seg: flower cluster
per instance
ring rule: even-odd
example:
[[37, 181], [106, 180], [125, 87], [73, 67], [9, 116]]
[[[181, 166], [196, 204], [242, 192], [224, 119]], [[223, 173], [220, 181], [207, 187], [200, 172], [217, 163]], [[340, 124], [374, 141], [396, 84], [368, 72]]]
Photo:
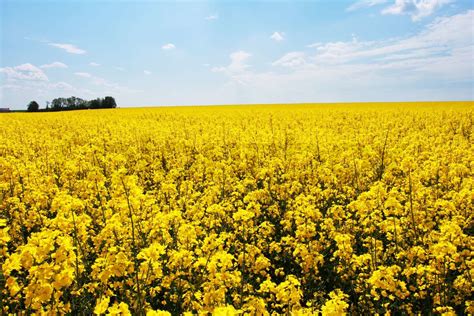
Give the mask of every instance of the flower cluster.
[[0, 117], [0, 284], [1, 314], [36, 313], [40, 314], [153, 315], [247, 315], [290, 314], [294, 315], [389, 314], [474, 314], [473, 287], [474, 265], [474, 200], [473, 103], [409, 105], [405, 104], [253, 106], [159, 108], [6, 115]]

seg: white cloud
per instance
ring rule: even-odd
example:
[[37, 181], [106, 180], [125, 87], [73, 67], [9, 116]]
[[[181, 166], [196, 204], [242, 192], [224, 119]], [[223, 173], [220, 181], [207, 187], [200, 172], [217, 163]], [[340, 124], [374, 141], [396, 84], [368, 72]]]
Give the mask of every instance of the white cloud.
[[37, 38], [28, 37], [24, 37], [25, 40], [37, 42], [41, 43], [45, 43], [47, 44], [51, 42], [45, 39]]
[[86, 52], [86, 51], [71, 44], [57, 43], [48, 43], [48, 45], [62, 49], [67, 52], [73, 54], [85, 54]]
[[213, 67], [212, 70], [214, 72], [224, 72], [230, 74], [236, 74], [244, 72], [248, 67], [250, 67], [246, 62], [249, 57], [251, 57], [251, 54], [241, 50], [242, 51], [237, 51], [233, 53], [229, 56], [231, 60], [230, 64], [228, 66], [222, 67]]
[[65, 82], [56, 82], [58, 83], [53, 83], [47, 86], [51, 89], [66, 90], [71, 91], [69, 90], [74, 90], [74, 87], [71, 85]]
[[116, 70], [120, 71], [124, 71], [126, 70], [122, 67], [114, 67]]
[[42, 81], [47, 81], [49, 80], [45, 73], [39, 68], [29, 63], [25, 63], [27, 64], [23, 64], [13, 67], [8, 67], [0, 68], [0, 73], [6, 74], [7, 81], [11, 82], [19, 80]]
[[[315, 43], [310, 50], [295, 51], [286, 54], [274, 62], [272, 70], [260, 72], [243, 66], [243, 71], [230, 71], [231, 66], [214, 69], [228, 76], [229, 81], [221, 87], [222, 92], [215, 91], [229, 97], [228, 103], [235, 102], [257, 103], [262, 102], [327, 102], [399, 100], [473, 99], [472, 83], [474, 79], [474, 65], [471, 60], [474, 53], [474, 40], [470, 31], [474, 17], [474, 9], [461, 14], [436, 19], [416, 34], [407, 37], [376, 41], [366, 41], [355, 38], [346, 42]], [[239, 63], [246, 65], [246, 57]]]
[[[455, 0], [395, 0], [393, 4], [389, 6], [382, 9], [381, 13], [385, 15], [387, 14], [398, 15], [410, 15], [413, 21], [418, 21], [423, 18], [431, 15], [438, 9], [445, 5], [453, 2]], [[353, 11], [365, 8], [367, 8], [387, 3], [390, 0], [360, 0], [355, 2], [346, 9], [346, 11]]]
[[90, 61], [89, 65], [95, 67], [97, 67], [101, 65], [99, 63], [91, 62]]
[[372, 7], [374, 6], [388, 2], [388, 0], [359, 0], [352, 4], [351, 6], [347, 7], [346, 11], [354, 11], [359, 9]]
[[431, 15], [438, 9], [447, 4], [453, 2], [453, 0], [396, 0], [394, 4], [382, 10], [382, 14], [403, 15], [407, 14], [410, 15], [413, 21], [418, 21], [423, 18]]
[[322, 64], [341, 64], [349, 62], [369, 63], [373, 64], [382, 59], [400, 59], [403, 55], [405, 58], [412, 58], [416, 56], [424, 58], [446, 56], [452, 54], [455, 48], [462, 47], [474, 47], [474, 42], [471, 33], [464, 31], [471, 28], [474, 17], [474, 10], [454, 16], [436, 19], [433, 23], [428, 24], [422, 31], [415, 35], [406, 38], [381, 41], [359, 41], [354, 37], [352, 41], [348, 42], [332, 42], [315, 44], [310, 46], [316, 49], [316, 54], [313, 59], [315, 63]]
[[[51, 82], [47, 80], [41, 75], [31, 75], [31, 72], [38, 72], [39, 67], [29, 64], [26, 64], [15, 67], [9, 67], [23, 73], [20, 77], [16, 75], [0, 87], [5, 98], [5, 102], [14, 108], [21, 108], [31, 100], [36, 100], [41, 103], [59, 96], [81, 95], [85, 95], [85, 90], [76, 88], [66, 82]], [[25, 72], [30, 72], [30, 75], [25, 75]], [[8, 73], [12, 74], [9, 70]]]
[[284, 33], [282, 32], [274, 32], [270, 37], [270, 39], [275, 40], [273, 41], [279, 42], [284, 40]]
[[152, 72], [148, 70], [144, 70], [144, 74], [147, 75], [151, 75], [152, 73]]
[[171, 50], [176, 48], [176, 46], [174, 44], [170, 43], [163, 45], [162, 48], [164, 50]]
[[40, 68], [46, 69], [53, 68], [67, 68], [69, 67], [65, 64], [61, 62], [53, 62], [53, 63], [41, 65]]
[[129, 88], [121, 86], [117, 83], [111, 82], [104, 78], [95, 76], [89, 73], [85, 72], [76, 72], [75, 75], [83, 78], [90, 79], [87, 81], [94, 85], [108, 90], [103, 90], [106, 91], [110, 91], [110, 92], [123, 90], [132, 91]]
[[77, 76], [85, 78], [90, 78], [94, 77], [89, 73], [83, 72], [75, 72], [74, 74]]
[[92, 79], [91, 82], [93, 85], [100, 86], [117, 89], [119, 86], [118, 84], [110, 82], [104, 78], [92, 76], [91, 79]]
[[50, 82], [42, 70], [38, 67], [29, 63], [13, 67], [0, 68], [0, 73], [5, 74], [6, 78], [5, 84], [1, 85], [0, 88], [5, 99], [6, 104], [15, 108], [16, 104], [21, 106], [16, 108], [22, 108], [22, 106], [32, 100], [45, 101], [61, 95], [62, 96], [68, 93], [80, 94], [83, 91], [75, 88], [66, 82]]
[[[57, 97], [67, 97], [73, 95], [88, 99], [106, 95], [113, 95], [118, 97], [129, 94], [132, 95], [142, 91], [129, 88], [85, 72], [77, 72], [75, 75], [86, 79], [81, 81], [81, 86], [73, 86], [66, 82], [61, 81], [57, 82], [50, 82], [42, 69], [34, 65], [28, 63], [13, 67], [8, 67], [0, 68], [0, 91], [2, 99], [0, 103], [8, 106], [12, 108], [21, 109], [32, 100], [37, 100], [40, 104]], [[90, 83], [91, 87], [83, 86]]]
[[310, 44], [305, 47], [311, 48], [318, 47], [324, 44], [325, 43], [320, 42], [317, 42]]
[[306, 54], [303, 52], [291, 52], [284, 55], [284, 56], [272, 63], [273, 66], [294, 67], [296, 67], [301, 66], [306, 64]]
[[219, 16], [218, 14], [212, 14], [214, 15], [210, 15], [206, 17], [205, 16], [205, 20], [211, 21], [212, 20], [216, 20], [220, 17]]

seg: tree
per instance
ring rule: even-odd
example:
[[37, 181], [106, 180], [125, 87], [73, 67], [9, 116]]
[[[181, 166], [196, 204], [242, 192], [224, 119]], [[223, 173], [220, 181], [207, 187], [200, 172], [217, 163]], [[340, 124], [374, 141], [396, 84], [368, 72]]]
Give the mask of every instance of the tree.
[[69, 109], [74, 109], [76, 106], [76, 97], [72, 96], [66, 99], [66, 107]]
[[102, 102], [102, 108], [116, 108], [117, 106], [116, 102], [114, 98], [110, 96], [106, 96]]
[[76, 107], [78, 109], [86, 109], [87, 107], [87, 101], [83, 99], [79, 98], [76, 98], [75, 108]]
[[53, 110], [60, 110], [66, 107], [66, 99], [62, 98], [57, 98], [52, 100], [51, 105]]
[[27, 109], [30, 112], [37, 112], [39, 109], [39, 104], [35, 101], [31, 101], [28, 106]]
[[89, 108], [92, 109], [98, 109], [102, 107], [102, 105], [103, 101], [99, 98], [89, 101]]
[[56, 98], [51, 101], [51, 103], [47, 102], [46, 110], [57, 111], [69, 110], [84, 109], [91, 109], [112, 108], [116, 108], [117, 106], [116, 102], [114, 98], [110, 96], [103, 98], [99, 98], [88, 101], [77, 97], [72, 96], [67, 98]]

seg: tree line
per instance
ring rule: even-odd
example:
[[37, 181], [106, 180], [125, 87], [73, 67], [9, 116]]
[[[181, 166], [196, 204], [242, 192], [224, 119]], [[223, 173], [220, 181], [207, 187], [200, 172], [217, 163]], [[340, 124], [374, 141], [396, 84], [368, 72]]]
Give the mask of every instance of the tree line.
[[45, 109], [40, 109], [39, 104], [35, 101], [30, 102], [27, 107], [27, 111], [31, 112], [46, 111], [64, 111], [69, 110], [92, 109], [99, 109], [116, 108], [117, 106], [116, 102], [114, 98], [110, 96], [106, 96], [105, 98], [99, 98], [91, 100], [86, 100], [76, 97], [72, 96], [68, 98], [54, 98], [51, 102], [47, 101]]

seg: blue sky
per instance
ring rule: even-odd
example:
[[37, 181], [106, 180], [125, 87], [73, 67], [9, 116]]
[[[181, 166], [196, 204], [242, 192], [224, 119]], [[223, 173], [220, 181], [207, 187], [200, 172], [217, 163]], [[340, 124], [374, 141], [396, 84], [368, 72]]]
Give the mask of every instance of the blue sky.
[[0, 66], [0, 106], [23, 110], [29, 101], [37, 100], [43, 108], [46, 101], [61, 96], [75, 96], [87, 99], [113, 95], [120, 106], [264, 103], [435, 100], [474, 100], [474, 1], [451, 0], [275, 1], [195, 1], [191, 2], [145, 1], [48, 1], [0, 0], [1, 35]]

